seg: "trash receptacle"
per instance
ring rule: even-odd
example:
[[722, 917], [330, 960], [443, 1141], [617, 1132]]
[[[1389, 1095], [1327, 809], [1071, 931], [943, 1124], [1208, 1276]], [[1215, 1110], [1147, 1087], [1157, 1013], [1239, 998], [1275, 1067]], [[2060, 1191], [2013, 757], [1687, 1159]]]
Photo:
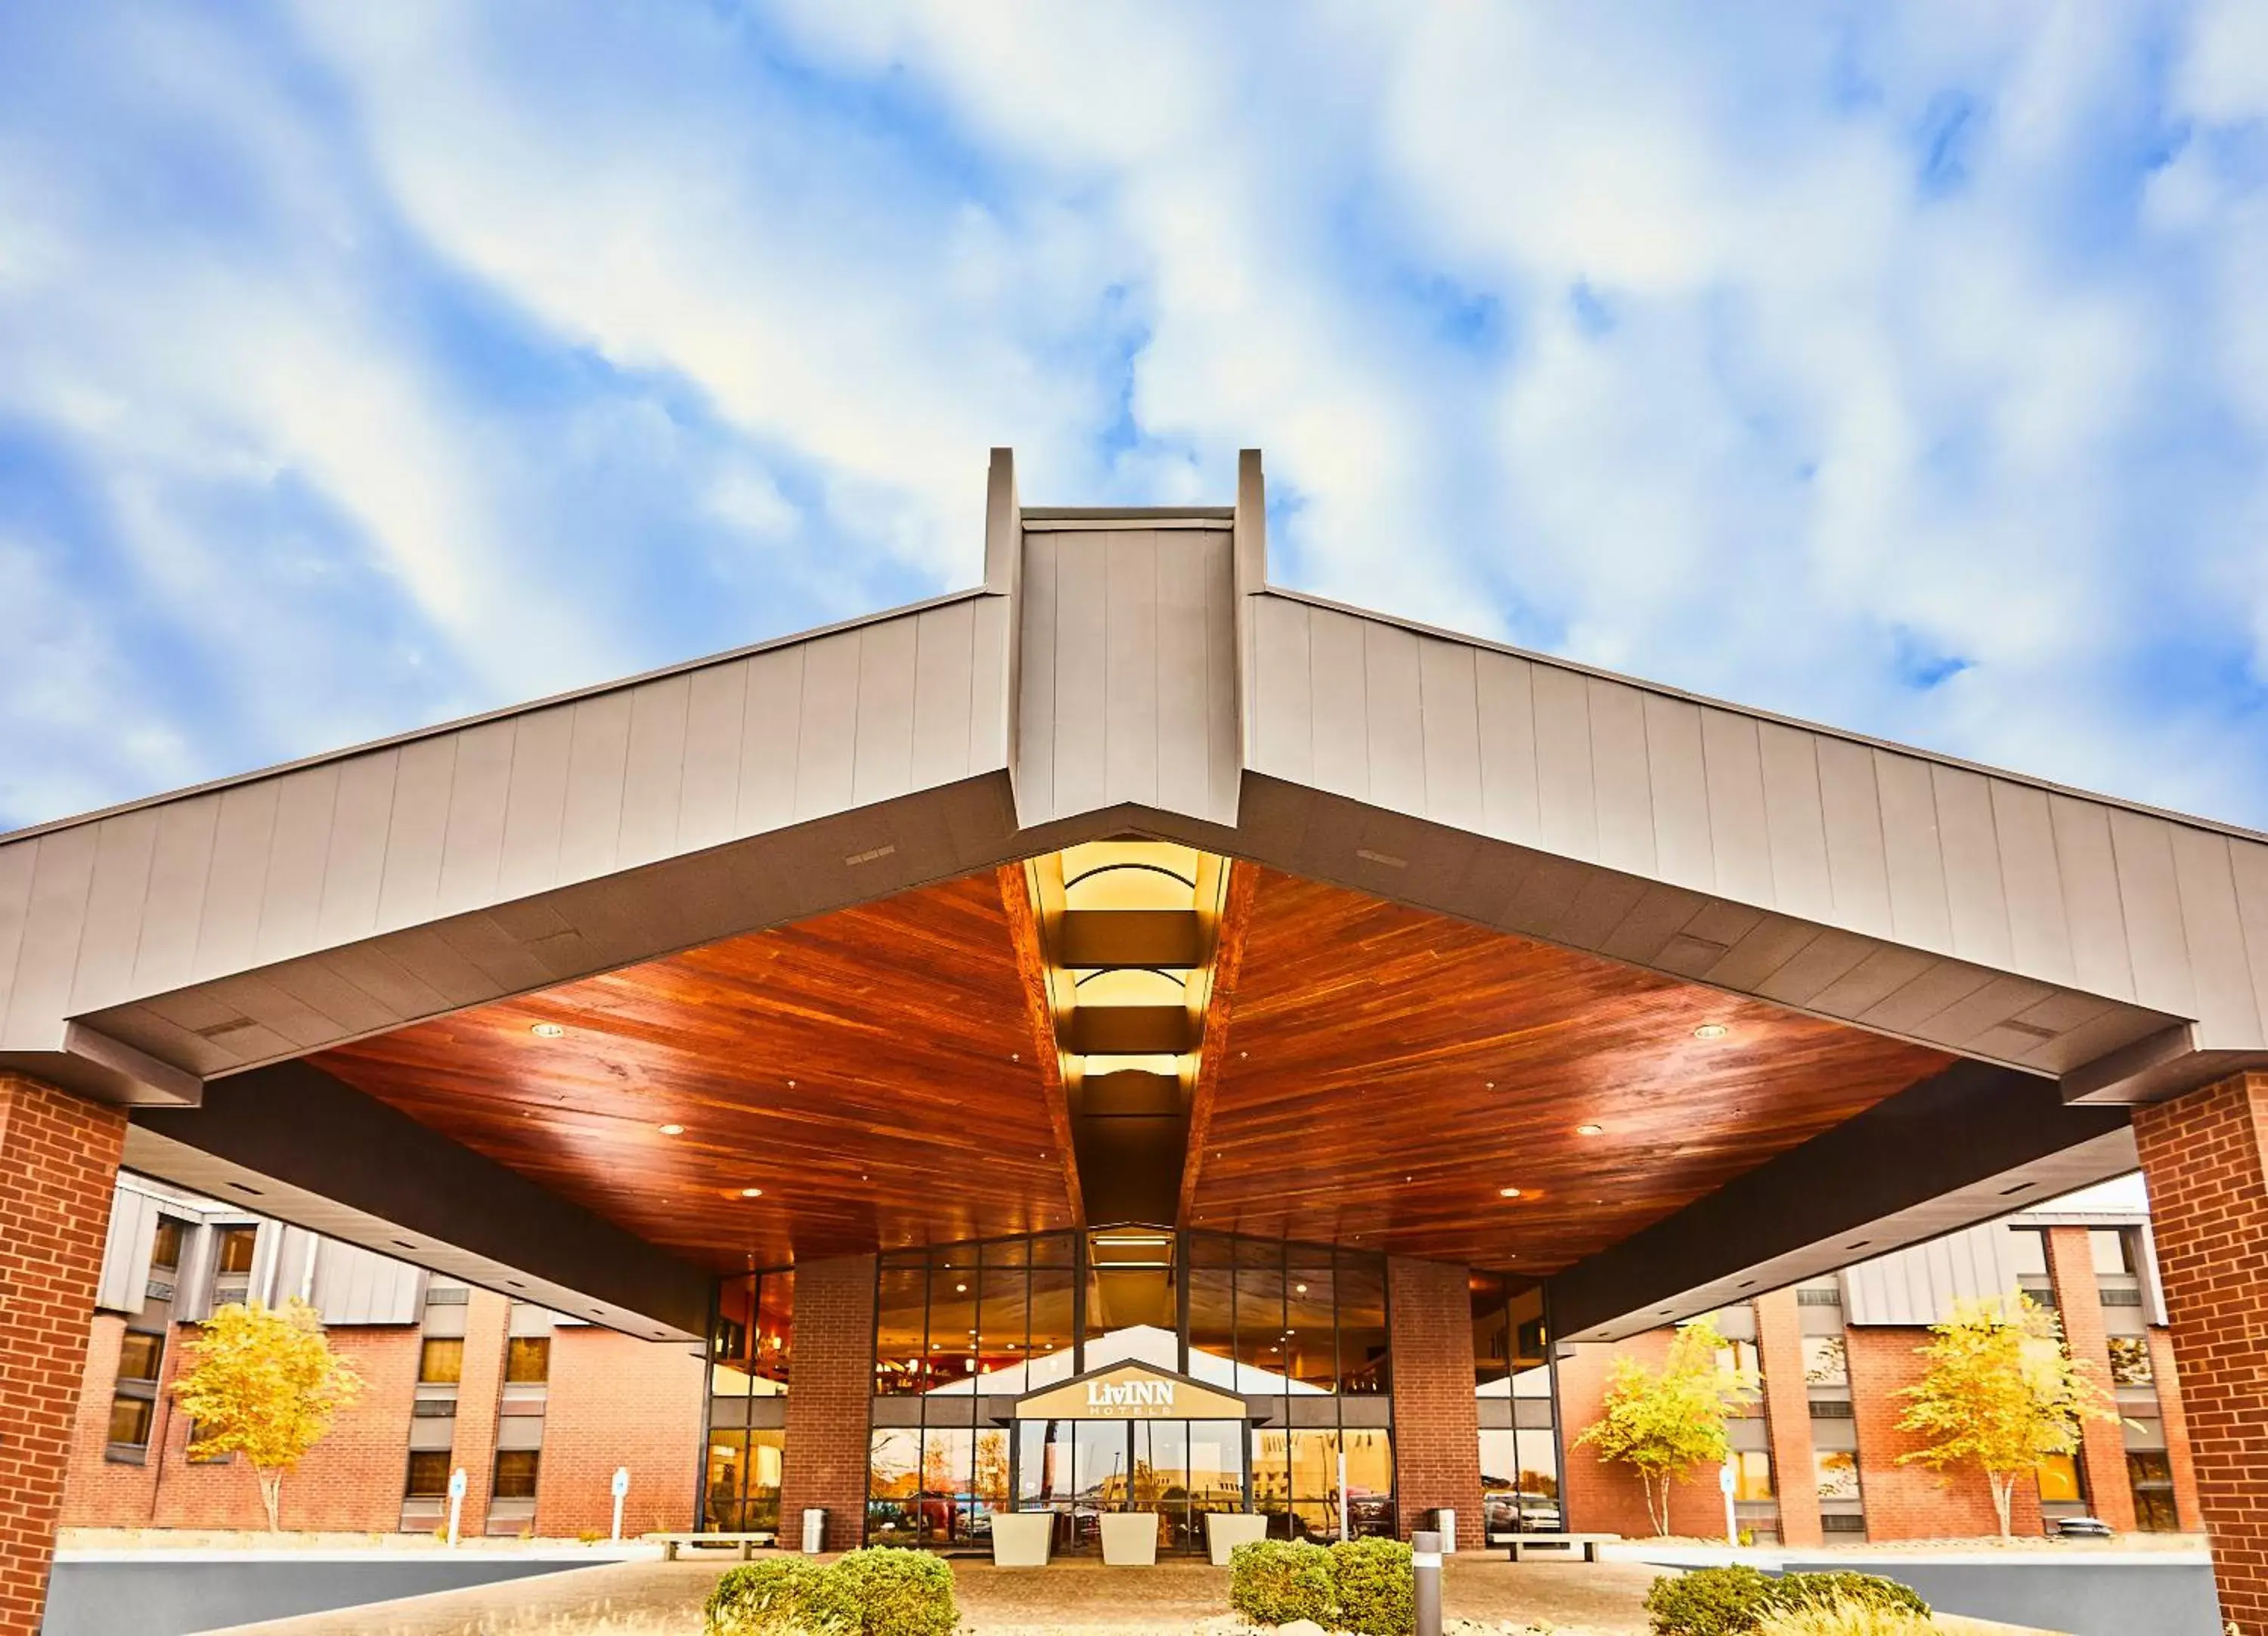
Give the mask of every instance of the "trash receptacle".
[[1440, 1549], [1443, 1554], [1454, 1554], [1456, 1549], [1456, 1511], [1453, 1508], [1432, 1508], [1428, 1513], [1430, 1529], [1439, 1532], [1441, 1539]]
[[802, 1513], [801, 1551], [805, 1554], [821, 1554], [825, 1549], [826, 1511], [823, 1507], [805, 1508]]

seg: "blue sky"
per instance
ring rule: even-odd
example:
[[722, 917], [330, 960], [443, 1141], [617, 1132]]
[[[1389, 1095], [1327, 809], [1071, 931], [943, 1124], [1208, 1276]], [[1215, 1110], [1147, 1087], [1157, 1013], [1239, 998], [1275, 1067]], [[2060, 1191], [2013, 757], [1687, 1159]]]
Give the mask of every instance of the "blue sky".
[[11, 6], [0, 18], [0, 825], [30, 822], [714, 651], [974, 582], [986, 447], [1013, 444], [1027, 498], [1067, 504], [1227, 499], [1237, 446], [1268, 452], [1278, 580], [1705, 692], [2236, 822], [2268, 826], [2268, 16], [2257, 3], [1620, 5], [777, 4], [308, 4]]

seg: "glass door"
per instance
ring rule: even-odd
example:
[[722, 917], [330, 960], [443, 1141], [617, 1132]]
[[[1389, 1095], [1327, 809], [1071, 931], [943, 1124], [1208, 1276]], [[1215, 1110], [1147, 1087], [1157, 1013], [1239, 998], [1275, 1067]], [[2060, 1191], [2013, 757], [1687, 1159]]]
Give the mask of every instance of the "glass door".
[[1017, 1426], [1017, 1504], [1020, 1509], [1049, 1508], [1059, 1514], [1055, 1548], [1059, 1554], [1099, 1551], [1101, 1514], [1137, 1509], [1159, 1514], [1160, 1550], [1198, 1552], [1206, 1549], [1204, 1513], [1246, 1509], [1245, 1426], [1239, 1421], [1023, 1421]]

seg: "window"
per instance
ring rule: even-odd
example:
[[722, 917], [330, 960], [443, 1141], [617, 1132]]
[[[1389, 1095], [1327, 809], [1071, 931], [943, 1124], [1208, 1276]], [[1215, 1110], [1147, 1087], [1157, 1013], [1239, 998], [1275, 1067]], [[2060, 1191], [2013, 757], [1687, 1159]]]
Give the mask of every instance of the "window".
[[778, 1507], [784, 1433], [777, 1429], [723, 1429], [712, 1433], [710, 1441], [704, 1489], [703, 1526], [711, 1530], [731, 1532], [777, 1530], [779, 1521]]
[[413, 1450], [409, 1455], [404, 1497], [410, 1499], [446, 1499], [450, 1473], [450, 1450]]
[[505, 1381], [513, 1383], [541, 1383], [548, 1381], [549, 1354], [551, 1341], [549, 1337], [515, 1337], [509, 1340], [505, 1366]]
[[2040, 1500], [2043, 1503], [2082, 1502], [2083, 1495], [2075, 1459], [2070, 1453], [2048, 1456], [2036, 1469]]
[[116, 1377], [121, 1381], [153, 1382], [158, 1380], [165, 1338], [159, 1334], [144, 1331], [130, 1330], [122, 1335]]
[[215, 1268], [217, 1276], [226, 1278], [248, 1275], [252, 1270], [256, 1244], [257, 1228], [250, 1226], [224, 1227], [217, 1233]]
[[1846, 1342], [1844, 1338], [1837, 1336], [1805, 1336], [1801, 1341], [1805, 1367], [1805, 1382], [1810, 1386], [1829, 1386], [1847, 1385], [1849, 1381]]
[[460, 1381], [464, 1343], [461, 1338], [428, 1338], [422, 1343], [418, 1379], [422, 1384], [454, 1384]]
[[152, 1271], [173, 1271], [179, 1269], [184, 1225], [179, 1219], [159, 1216], [153, 1238], [151, 1262]]
[[1727, 1463], [1733, 1470], [1734, 1482], [1734, 1497], [1737, 1501], [1769, 1501], [1774, 1498], [1770, 1456], [1764, 1450], [1735, 1450], [1729, 1455]]
[[205, 1428], [191, 1419], [185, 1440], [186, 1457], [190, 1464], [218, 1464], [230, 1463], [233, 1457], [232, 1452], [198, 1452], [198, 1446], [206, 1434]]
[[2154, 1368], [2147, 1338], [2139, 1336], [2112, 1336], [2108, 1338], [2110, 1373], [2113, 1384], [2119, 1387], [2146, 1387], [2154, 1382]]
[[2029, 1228], [2011, 1229], [2010, 1246], [2014, 1270], [2020, 1278], [2028, 1277], [2044, 1279], [2049, 1276], [2045, 1235], [2042, 1230]]
[[114, 1398], [108, 1420], [107, 1441], [111, 1444], [146, 1448], [150, 1438], [153, 1404], [148, 1398], [121, 1396]]
[[1857, 1454], [1852, 1450], [1815, 1450], [1814, 1455], [1817, 1496], [1822, 1500], [1854, 1500], [1860, 1498]]
[[499, 1450], [496, 1456], [494, 1485], [491, 1497], [497, 1500], [532, 1500], [535, 1499], [540, 1450]]
[[2092, 1228], [2088, 1233], [2094, 1271], [2100, 1276], [2131, 1276], [2136, 1271], [2132, 1232], [2124, 1228]]
[[1746, 1376], [1752, 1384], [1760, 1378], [1759, 1357], [1756, 1343], [1745, 1340], [1731, 1340], [1724, 1343], [1718, 1350], [1718, 1367], [1721, 1373]]
[[2145, 1531], [2169, 1532], [2177, 1530], [2179, 1524], [2175, 1500], [2169, 1456], [2163, 1451], [2131, 1451], [2126, 1455], [2128, 1473], [2135, 1507], [2138, 1528]]

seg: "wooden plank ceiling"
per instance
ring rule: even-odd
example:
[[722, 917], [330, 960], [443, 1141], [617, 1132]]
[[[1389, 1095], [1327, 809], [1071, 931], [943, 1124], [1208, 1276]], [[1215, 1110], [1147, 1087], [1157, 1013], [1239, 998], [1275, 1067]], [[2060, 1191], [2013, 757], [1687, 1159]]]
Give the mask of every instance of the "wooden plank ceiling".
[[1219, 1075], [1210, 1089], [1184, 1196], [1191, 1225], [1367, 1247], [1542, 1276], [1613, 1243], [1950, 1063], [1942, 1053], [1273, 871], [1259, 870], [1225, 1036], [1207, 1042]]
[[[1948, 1064], [1940, 1052], [1241, 863], [1231, 886], [1239, 936], [1225, 939], [1181, 1199], [1190, 1225], [1369, 1247], [1540, 1276], [1599, 1250]], [[1035, 1008], [999, 875], [988, 872], [361, 1041], [313, 1058], [339, 1077], [659, 1244], [717, 1269], [1072, 1225], [1079, 1218], [1062, 1079], [1050, 1072], [1044, 1007]]]
[[1019, 971], [999, 880], [990, 871], [791, 926], [742, 937], [513, 1000], [495, 1003], [319, 1054], [317, 1065], [654, 1242], [720, 1271], [893, 1246], [1073, 1225], [1060, 1084], [1050, 1087]]

